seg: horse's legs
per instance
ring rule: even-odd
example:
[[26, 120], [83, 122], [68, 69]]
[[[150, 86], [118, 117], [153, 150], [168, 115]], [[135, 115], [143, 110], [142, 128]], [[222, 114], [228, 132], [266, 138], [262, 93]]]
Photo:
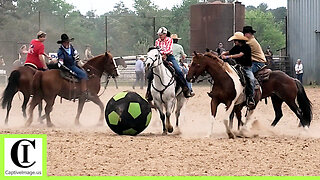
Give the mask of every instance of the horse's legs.
[[303, 118], [301, 109], [298, 107], [294, 100], [289, 102], [287, 101], [285, 101], [286, 103], [290, 108], [296, 115], [299, 119], [300, 120], [299, 127], [302, 125], [304, 128], [306, 125], [306, 124]]
[[8, 123], [9, 114], [10, 110], [11, 110], [13, 97], [12, 97], [8, 100], [7, 107], [7, 111], [5, 121], [5, 125], [9, 124]]
[[46, 116], [47, 124], [48, 127], [52, 127], [54, 126], [51, 121], [50, 112], [52, 111], [55, 99], [56, 96], [52, 97], [47, 98], [49, 99], [45, 99], [46, 103], [45, 112]]
[[30, 94], [26, 93], [23, 93], [24, 99], [22, 106], [23, 117], [26, 118], [27, 117], [26, 113], [26, 109], [27, 103], [28, 103], [30, 98]]
[[104, 105], [98, 96], [94, 96], [93, 98], [90, 98], [90, 100], [99, 106], [100, 110], [101, 110], [99, 119], [98, 126], [100, 126], [104, 125]]
[[175, 113], [176, 119], [176, 127], [178, 127], [179, 123], [180, 112], [184, 104], [185, 99], [182, 95], [181, 93], [177, 98], [177, 105]]
[[35, 95], [34, 95], [30, 103], [28, 113], [29, 113], [29, 117], [25, 124], [26, 127], [30, 126], [33, 120], [33, 112], [35, 107], [41, 102], [41, 98], [39, 96]]
[[169, 133], [172, 133], [173, 132], [173, 128], [170, 122], [170, 117], [172, 112], [173, 112], [175, 104], [175, 99], [168, 101], [165, 106], [166, 114], [166, 129], [167, 129]]
[[79, 98], [78, 106], [77, 110], [77, 114], [75, 120], [75, 125], [79, 126], [80, 124], [79, 120], [81, 112], [82, 112], [85, 101], [85, 98]]
[[165, 121], [165, 116], [163, 112], [163, 107], [161, 103], [157, 101], [154, 101], [154, 104], [156, 108], [159, 112], [160, 118], [162, 122], [163, 128], [163, 133], [161, 134], [166, 135], [167, 133], [167, 131]]
[[42, 124], [43, 124], [43, 120], [47, 117], [44, 115], [42, 117], [41, 113], [42, 114], [43, 107], [43, 103], [42, 100], [41, 100], [38, 105], [38, 110], [39, 116], [38, 121]]
[[275, 112], [275, 118], [271, 125], [272, 126], [276, 126], [276, 125], [279, 121], [283, 115], [282, 112], [281, 105], [282, 107], [283, 100], [277, 96], [276, 95], [272, 95], [271, 98], [273, 106], [273, 108]]
[[211, 103], [211, 114], [212, 116], [211, 121], [211, 125], [210, 132], [209, 136], [212, 136], [213, 134], [213, 127], [217, 111], [217, 107], [219, 103], [216, 99], [212, 98]]

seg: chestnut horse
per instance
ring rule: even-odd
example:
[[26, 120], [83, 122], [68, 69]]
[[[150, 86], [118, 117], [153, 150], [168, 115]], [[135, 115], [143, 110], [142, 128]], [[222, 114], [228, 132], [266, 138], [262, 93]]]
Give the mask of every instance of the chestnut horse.
[[[233, 104], [240, 104], [245, 100], [238, 97], [242, 94], [244, 87], [240, 84], [238, 74], [234, 79], [234, 71], [228, 63], [224, 62], [216, 56], [207, 53], [204, 55], [194, 52], [195, 55], [192, 60], [192, 63], [187, 76], [187, 80], [193, 82], [202, 74], [206, 71], [212, 76], [214, 82], [212, 90], [209, 94], [212, 98], [211, 103], [211, 112], [213, 117], [216, 117], [217, 106], [221, 103], [225, 104], [228, 112], [232, 112]], [[310, 125], [312, 118], [312, 109], [310, 100], [309, 100], [301, 83], [296, 79], [290, 77], [281, 71], [272, 71], [268, 80], [261, 83], [262, 91], [261, 99], [272, 96], [271, 97], [276, 117], [275, 118], [271, 125], [275, 126], [282, 116], [282, 111], [281, 106], [284, 101], [300, 120], [300, 124], [307, 129]], [[252, 125], [248, 122], [251, 120], [248, 116], [244, 126]], [[249, 116], [254, 112], [249, 110]], [[227, 117], [224, 122], [227, 123]], [[228, 134], [228, 128], [226, 126]], [[229, 117], [230, 113], [227, 114]], [[298, 106], [296, 103], [297, 100]]]
[[[49, 70], [42, 72], [38, 71], [34, 76], [33, 83], [33, 91], [35, 92], [29, 107], [29, 118], [26, 123], [26, 126], [28, 126], [32, 123], [33, 117], [33, 111], [35, 107], [42, 99], [46, 102], [45, 113], [48, 127], [54, 126], [51, 121], [50, 113], [54, 104], [56, 96], [58, 95], [63, 98], [70, 100], [74, 98], [79, 100], [78, 105], [78, 109], [77, 114], [75, 120], [75, 124], [79, 126], [79, 118], [86, 100], [86, 97], [83, 96], [80, 90], [80, 83], [72, 83], [60, 76], [60, 70]], [[100, 99], [98, 95], [97, 95], [100, 89], [100, 82], [101, 76], [105, 73], [110, 76], [114, 77], [119, 75], [118, 71], [112, 56], [110, 53], [106, 52], [105, 54], [97, 56], [89, 60], [83, 67], [87, 73], [89, 78], [87, 85], [89, 94], [87, 98], [96, 104], [100, 107], [101, 112], [99, 120], [99, 125], [103, 125], [104, 106]]]
[[[33, 76], [37, 70], [35, 68], [28, 66], [20, 66], [11, 72], [11, 73], [8, 79], [8, 83], [3, 93], [3, 95], [1, 99], [2, 109], [7, 108], [6, 119], [5, 117], [5, 122], [6, 126], [8, 124], [9, 114], [10, 111], [12, 106], [12, 101], [16, 93], [19, 91], [22, 93], [24, 98], [22, 106], [23, 115], [26, 119], [26, 107], [31, 95], [32, 95], [32, 82]], [[40, 102], [39, 107], [39, 117], [40, 117], [42, 109], [41, 104]]]

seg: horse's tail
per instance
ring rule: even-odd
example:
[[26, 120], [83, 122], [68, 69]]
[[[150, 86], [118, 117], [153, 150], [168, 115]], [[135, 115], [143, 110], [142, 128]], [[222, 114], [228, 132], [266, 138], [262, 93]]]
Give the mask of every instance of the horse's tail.
[[17, 70], [13, 70], [15, 71], [12, 71], [8, 79], [8, 84], [5, 89], [3, 93], [3, 95], [1, 99], [1, 104], [3, 109], [7, 107], [8, 103], [12, 101], [13, 97], [16, 93], [18, 91], [19, 81], [21, 75], [19, 71]]
[[43, 72], [42, 71], [38, 71], [34, 74], [32, 84], [32, 91], [35, 92], [40, 92], [41, 90], [41, 81]]
[[298, 88], [297, 99], [297, 101], [302, 112], [302, 115], [303, 121], [301, 122], [303, 126], [310, 126], [310, 125], [312, 118], [312, 105], [310, 101], [307, 96], [303, 86], [299, 80], [295, 80], [297, 88]]

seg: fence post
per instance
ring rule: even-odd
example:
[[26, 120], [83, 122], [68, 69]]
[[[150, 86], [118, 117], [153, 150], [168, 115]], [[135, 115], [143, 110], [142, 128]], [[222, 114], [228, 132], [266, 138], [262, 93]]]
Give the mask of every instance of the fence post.
[[153, 18], [153, 41], [154, 39], [153, 44], [156, 40], [156, 33], [155, 20], [155, 15]]
[[40, 32], [41, 28], [41, 23], [40, 25], [41, 22], [40, 14], [41, 15], [40, 11], [39, 10], [38, 15], [38, 27]]
[[106, 38], [105, 38], [106, 52], [108, 49], [108, 44], [107, 39], [108, 39], [107, 26], [108, 28], [107, 23], [107, 16], [105, 16], [105, 34]]

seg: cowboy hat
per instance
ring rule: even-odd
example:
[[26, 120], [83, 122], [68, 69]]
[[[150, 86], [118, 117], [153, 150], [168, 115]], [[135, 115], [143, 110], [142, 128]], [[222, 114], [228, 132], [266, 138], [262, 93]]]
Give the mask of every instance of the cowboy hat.
[[248, 33], [252, 33], [253, 34], [257, 32], [254, 30], [253, 29], [251, 26], [247, 26], [243, 27], [243, 32], [242, 30], [243, 34]]
[[248, 38], [244, 36], [242, 32], [236, 32], [233, 36], [228, 39], [228, 41], [237, 40], [241, 40], [248, 41]]
[[182, 39], [180, 38], [179, 38], [177, 34], [172, 34], [171, 37], [173, 39]]
[[162, 27], [158, 29], [157, 34], [158, 35], [163, 34], [167, 34], [168, 32], [168, 30], [164, 27]]
[[70, 40], [67, 34], [62, 34], [61, 36], [61, 40], [57, 41], [57, 44], [62, 44], [64, 42], [70, 42], [74, 40], [74, 38], [70, 38]]

